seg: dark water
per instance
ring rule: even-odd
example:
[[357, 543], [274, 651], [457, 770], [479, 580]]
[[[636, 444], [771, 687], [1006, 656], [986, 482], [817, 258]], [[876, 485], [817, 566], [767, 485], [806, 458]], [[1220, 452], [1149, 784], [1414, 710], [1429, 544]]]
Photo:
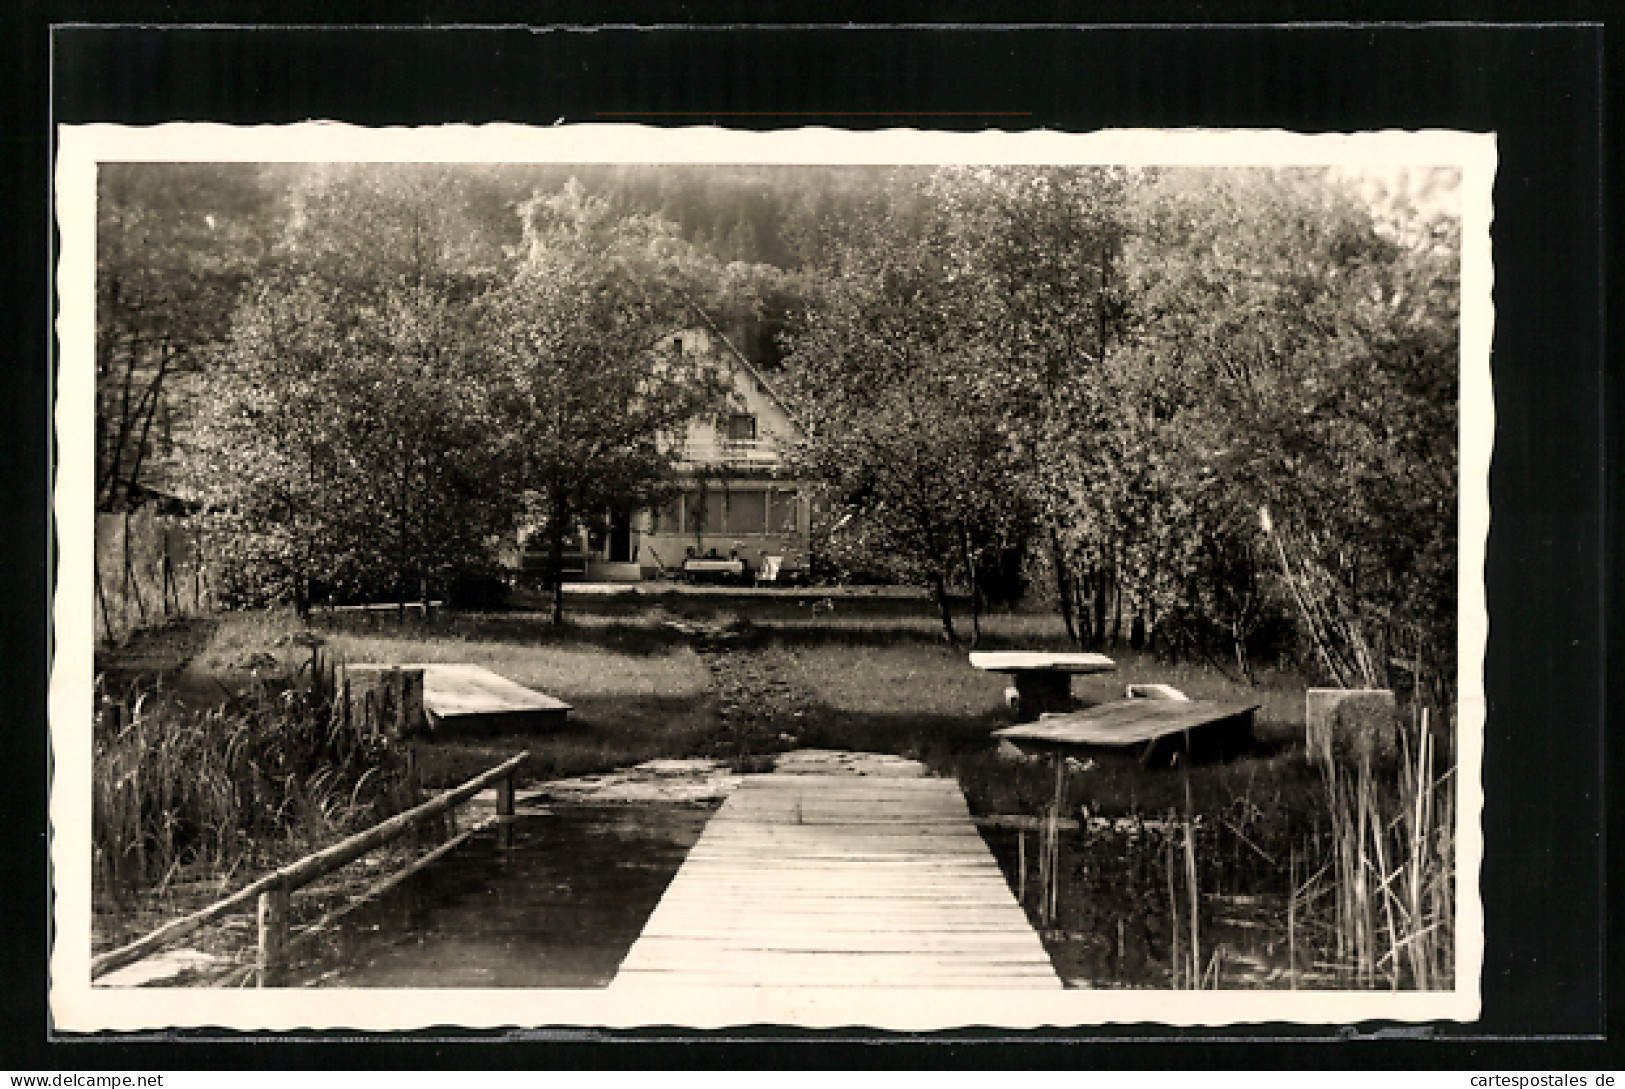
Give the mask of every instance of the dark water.
[[613, 806], [560, 806], [547, 813], [521, 816], [512, 823], [512, 847], [500, 845], [496, 830], [486, 830], [372, 906], [357, 912], [290, 974], [288, 985], [351, 987], [599, 987], [607, 985], [713, 811], [696, 806], [620, 804]]
[[[346, 919], [339, 933], [324, 937], [289, 974], [290, 986], [435, 988], [477, 987], [578, 988], [607, 986], [715, 808], [667, 804], [559, 805], [547, 813], [522, 815], [511, 824], [511, 846], [502, 846], [495, 829], [487, 830], [380, 901]], [[1027, 914], [1067, 986], [1163, 988], [1171, 986], [1173, 914], [1169, 907], [1167, 835], [1079, 831], [1062, 836], [1058, 915], [1047, 923], [1039, 917], [1035, 835], [1028, 833]], [[1280, 924], [1285, 899], [1268, 891], [1262, 874], [1219, 873], [1220, 851], [1203, 850], [1202, 938], [1205, 964], [1219, 952], [1213, 987], [1283, 986], [1286, 951]], [[983, 834], [1015, 892], [1018, 870], [1016, 833], [990, 827]]]
[[[1166, 988], [1173, 985], [1174, 928], [1177, 920], [1180, 943], [1188, 941], [1187, 889], [1183, 883], [1182, 856], [1175, 858], [1175, 895], [1181, 898], [1178, 917], [1170, 906], [1168, 835], [1149, 831], [1077, 832], [1061, 835], [1059, 872], [1061, 876], [1054, 919], [1041, 919], [1036, 834], [1027, 833], [1027, 888], [1023, 906], [1063, 982], [1071, 988]], [[1243, 988], [1286, 986], [1283, 975], [1289, 964], [1284, 929], [1285, 899], [1249, 867], [1221, 857], [1203, 835], [1199, 931], [1208, 986]], [[983, 834], [1013, 889], [1019, 897], [1017, 832], [985, 828]], [[1225, 888], [1246, 888], [1248, 892], [1217, 892]]]

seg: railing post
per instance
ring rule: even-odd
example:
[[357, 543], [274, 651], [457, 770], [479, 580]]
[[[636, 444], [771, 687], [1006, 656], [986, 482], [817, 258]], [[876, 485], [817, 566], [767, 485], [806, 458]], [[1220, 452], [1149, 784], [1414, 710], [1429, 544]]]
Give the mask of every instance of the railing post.
[[512, 819], [514, 815], [514, 777], [511, 773], [497, 781], [496, 815], [498, 820], [498, 842], [500, 848], [507, 849], [512, 847], [513, 839]]
[[258, 940], [257, 983], [259, 987], [281, 986], [285, 967], [288, 929], [289, 890], [283, 882], [279, 881], [259, 894], [258, 905]]

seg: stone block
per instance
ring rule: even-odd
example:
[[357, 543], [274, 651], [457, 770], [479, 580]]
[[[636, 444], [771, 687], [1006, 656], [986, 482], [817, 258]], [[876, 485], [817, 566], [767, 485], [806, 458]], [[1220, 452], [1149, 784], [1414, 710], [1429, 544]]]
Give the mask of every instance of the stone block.
[[1335, 758], [1356, 760], [1366, 755], [1376, 762], [1390, 761], [1397, 756], [1399, 745], [1399, 723], [1393, 691], [1385, 689], [1309, 688], [1306, 697], [1306, 749], [1310, 761], [1327, 763]]

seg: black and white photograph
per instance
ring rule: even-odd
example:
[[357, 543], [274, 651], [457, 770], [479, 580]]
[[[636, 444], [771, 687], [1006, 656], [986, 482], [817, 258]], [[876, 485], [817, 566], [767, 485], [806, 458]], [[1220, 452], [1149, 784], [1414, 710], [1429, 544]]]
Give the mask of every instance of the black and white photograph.
[[1479, 1013], [1485, 534], [1491, 417], [1489, 211], [1496, 138], [1462, 133], [735, 131], [608, 125], [386, 130], [313, 123], [269, 128], [73, 126], [59, 141], [58, 647], [52, 679], [53, 1018], [72, 1031], [213, 1025], [266, 1029], [770, 1023], [881, 1028], [1472, 1019]]

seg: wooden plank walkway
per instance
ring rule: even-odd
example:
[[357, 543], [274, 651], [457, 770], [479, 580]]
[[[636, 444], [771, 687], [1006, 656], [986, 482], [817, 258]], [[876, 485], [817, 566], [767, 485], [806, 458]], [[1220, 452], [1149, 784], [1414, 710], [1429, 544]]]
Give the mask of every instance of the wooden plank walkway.
[[1061, 988], [1048, 957], [971, 820], [963, 796], [952, 780], [920, 777], [904, 768], [897, 774], [809, 774], [804, 770], [749, 776], [710, 821], [624, 961], [612, 987], [691, 986], [954, 988]]

